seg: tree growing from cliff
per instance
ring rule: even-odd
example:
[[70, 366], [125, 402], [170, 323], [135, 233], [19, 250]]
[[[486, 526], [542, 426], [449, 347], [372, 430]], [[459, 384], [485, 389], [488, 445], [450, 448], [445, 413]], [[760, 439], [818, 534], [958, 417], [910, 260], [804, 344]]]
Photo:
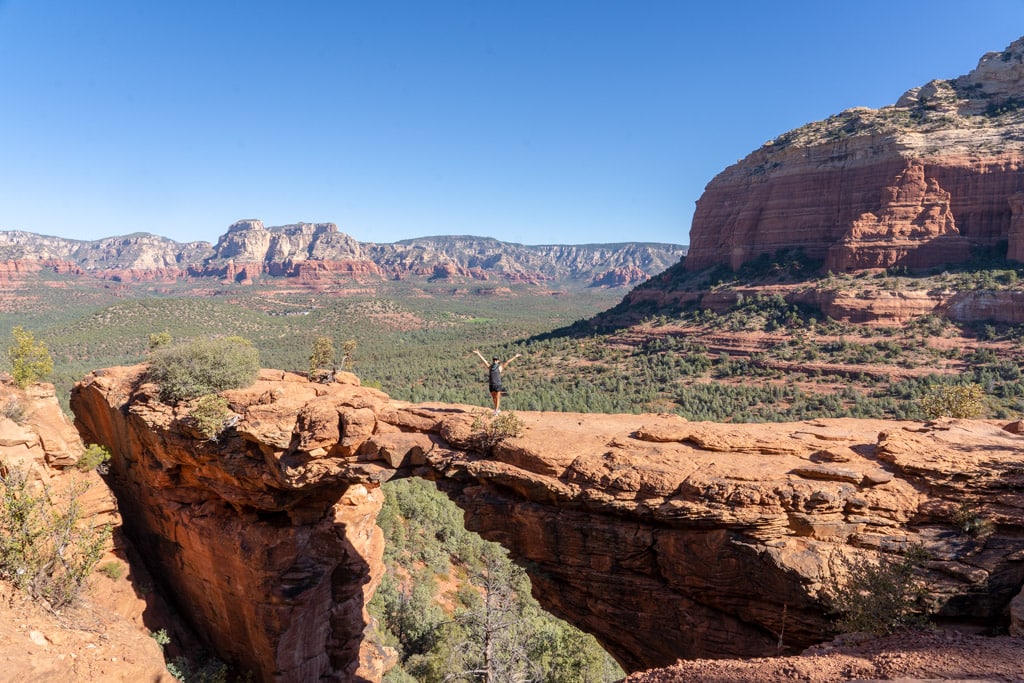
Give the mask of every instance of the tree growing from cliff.
[[23, 389], [35, 382], [47, 378], [53, 371], [54, 367], [52, 358], [45, 344], [36, 340], [32, 333], [21, 326], [16, 326], [12, 331], [14, 342], [8, 349], [8, 356], [12, 370], [12, 376], [16, 385]]
[[917, 575], [918, 568], [929, 558], [927, 551], [920, 546], [911, 546], [898, 559], [884, 554], [874, 560], [863, 557], [846, 562], [845, 578], [834, 581], [831, 587], [833, 606], [839, 616], [835, 625], [843, 632], [865, 632], [883, 635], [905, 628], [926, 625], [928, 621], [927, 601], [929, 594], [927, 587]]
[[333, 342], [330, 337], [323, 336], [318, 338], [314, 341], [309, 359], [309, 378], [315, 381], [322, 381], [333, 374], [335, 367], [335, 350]]
[[255, 382], [260, 368], [259, 355], [252, 343], [242, 337], [230, 336], [226, 337], [195, 339], [156, 349], [152, 354], [147, 375], [149, 380], [160, 385], [161, 399], [174, 403], [216, 393], [225, 390], [249, 386]]

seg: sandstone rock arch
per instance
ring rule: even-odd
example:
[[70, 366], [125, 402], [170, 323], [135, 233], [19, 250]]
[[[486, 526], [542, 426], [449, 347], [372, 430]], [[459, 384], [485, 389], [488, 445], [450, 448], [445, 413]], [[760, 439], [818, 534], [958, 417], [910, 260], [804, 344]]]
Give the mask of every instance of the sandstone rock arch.
[[[218, 442], [202, 441], [190, 428], [185, 409], [162, 404], [139, 366], [96, 371], [74, 387], [71, 405], [83, 440], [107, 445], [113, 453], [110, 481], [118, 497], [127, 530], [217, 653], [269, 681], [378, 681], [388, 664], [387, 652], [374, 643], [365, 607], [382, 573], [382, 536], [374, 521], [382, 501], [379, 484], [394, 475], [431, 477], [464, 509], [467, 527], [503, 544], [532, 577], [535, 595], [547, 609], [593, 633], [629, 671], [669, 663], [680, 657], [768, 655], [783, 651], [798, 650], [832, 635], [820, 587], [850, 554], [895, 552], [910, 543], [922, 543], [935, 557], [928, 569], [939, 619], [980, 623], [1004, 620], [1004, 609], [1024, 581], [1024, 540], [1009, 530], [1023, 522], [1020, 488], [1024, 483], [1024, 438], [987, 422], [951, 422], [932, 425], [833, 419], [781, 425], [724, 425], [687, 422], [674, 416], [520, 413], [525, 433], [483, 454], [473, 451], [473, 407], [398, 402], [344, 374], [331, 385], [314, 384], [297, 375], [266, 369], [252, 388], [224, 393], [239, 419]], [[990, 539], [972, 539], [953, 526], [953, 513], [965, 499], [997, 527]]]

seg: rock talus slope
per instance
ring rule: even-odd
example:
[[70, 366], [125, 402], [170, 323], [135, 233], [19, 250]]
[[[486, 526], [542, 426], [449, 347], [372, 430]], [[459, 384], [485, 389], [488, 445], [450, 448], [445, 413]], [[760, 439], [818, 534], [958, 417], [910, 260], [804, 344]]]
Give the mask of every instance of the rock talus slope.
[[[365, 607], [380, 576], [382, 547], [374, 518], [380, 503], [379, 483], [393, 476], [422, 476], [435, 480], [465, 511], [466, 526], [504, 545], [527, 570], [541, 604], [592, 634], [631, 672], [672, 663], [680, 658], [774, 655], [801, 650], [835, 635], [824, 588], [846, 573], [849, 559], [896, 555], [912, 545], [921, 545], [931, 557], [923, 569], [938, 622], [969, 627], [1008, 624], [1007, 607], [1024, 583], [1024, 541], [1017, 532], [1024, 520], [1024, 437], [991, 422], [898, 423], [847, 419], [764, 425], [692, 424], [674, 416], [518, 413], [523, 434], [482, 449], [477, 426], [485, 411], [467, 406], [399, 403], [343, 374], [335, 384], [313, 384], [296, 375], [266, 370], [252, 388], [224, 393], [237, 417], [217, 442], [197, 438], [184, 407], [164, 406], [140, 367], [99, 370], [77, 385], [71, 400], [84, 439], [106, 444], [112, 449], [111, 482], [126, 512], [126, 527], [150, 553], [155, 572], [180, 596], [194, 623], [222, 656], [255, 672], [259, 681], [379, 680], [394, 654], [376, 644]], [[974, 537], [963, 527], [964, 512], [991, 525], [991, 535]]]
[[[45, 600], [32, 598], [5, 581], [0, 581], [0, 679], [7, 681], [52, 681], [87, 683], [95, 681], [173, 683], [174, 679], [166, 670], [162, 653], [143, 621], [148, 601], [134, 591], [132, 573], [122, 576], [93, 571], [76, 602], [59, 610], [49, 609]], [[64, 513], [73, 496], [80, 507], [81, 524], [113, 527], [112, 539], [106, 543], [98, 566], [125, 567], [125, 542], [120, 532], [121, 518], [115, 499], [96, 471], [83, 472], [74, 467], [85, 451], [78, 434], [60, 408], [52, 385], [35, 385], [24, 390], [0, 382], [0, 404], [6, 407], [0, 418], [0, 475], [6, 478], [17, 472], [26, 473], [29, 490], [35, 495], [45, 494], [56, 510]], [[21, 407], [21, 411], [7, 410], [12, 404]]]

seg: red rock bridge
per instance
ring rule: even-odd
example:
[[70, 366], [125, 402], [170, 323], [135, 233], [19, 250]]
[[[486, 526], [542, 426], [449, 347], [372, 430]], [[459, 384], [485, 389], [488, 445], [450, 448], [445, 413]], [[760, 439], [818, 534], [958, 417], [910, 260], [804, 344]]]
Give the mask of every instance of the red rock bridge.
[[[940, 620], [997, 624], [1024, 580], [1024, 538], [1011, 531], [1024, 525], [1024, 438], [988, 422], [948, 422], [929, 425], [848, 419], [761, 425], [693, 423], [668, 415], [613, 415], [521, 412], [522, 434], [480, 454], [472, 423], [484, 410], [468, 406], [400, 403], [346, 375], [330, 385], [311, 383], [301, 376], [267, 369], [250, 389], [223, 392], [238, 420], [218, 441], [205, 440], [191, 428], [185, 407], [164, 405], [140, 366], [96, 371], [74, 387], [71, 404], [82, 439], [111, 448], [110, 478], [130, 537], [160, 581], [220, 657], [256, 673], [261, 681], [380, 681], [389, 656], [376, 642], [365, 607], [383, 574], [383, 539], [375, 519], [384, 499], [378, 485], [395, 475], [432, 478], [464, 510], [467, 527], [503, 545], [531, 576], [534, 595], [546, 609], [593, 634], [628, 671], [665, 665], [679, 658], [776, 655], [782, 631], [787, 653], [831, 637], [831, 623], [821, 590], [850, 556], [891, 552], [921, 542], [933, 555], [926, 569]], [[997, 529], [987, 540], [967, 536], [953, 522], [964, 500]]]

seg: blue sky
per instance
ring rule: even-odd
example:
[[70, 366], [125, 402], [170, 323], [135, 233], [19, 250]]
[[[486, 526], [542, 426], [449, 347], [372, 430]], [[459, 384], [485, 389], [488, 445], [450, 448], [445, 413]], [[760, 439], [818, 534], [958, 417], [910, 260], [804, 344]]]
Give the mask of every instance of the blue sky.
[[1024, 0], [837, 2], [690, 2], [686, 0], [409, 0], [235, 1], [62, 0], [0, 0], [0, 228], [87, 239], [146, 231], [181, 241], [214, 241], [236, 219], [257, 218], [272, 226], [301, 221], [330, 222], [362, 242], [386, 242], [426, 235], [470, 234], [529, 244], [641, 241], [686, 243], [695, 202], [713, 176], [772, 137], [850, 107], [890, 105], [911, 86], [968, 73], [985, 52], [1001, 50], [1024, 33]]

